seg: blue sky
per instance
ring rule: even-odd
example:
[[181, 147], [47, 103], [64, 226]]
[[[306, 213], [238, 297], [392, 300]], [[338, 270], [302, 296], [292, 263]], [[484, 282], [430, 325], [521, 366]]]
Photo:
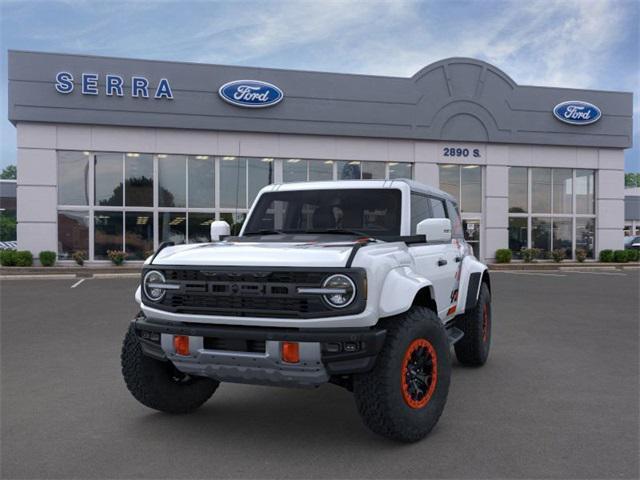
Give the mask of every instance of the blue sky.
[[626, 170], [640, 171], [640, 2], [636, 0], [561, 0], [387, 1], [192, 1], [114, 1], [66, 0], [56, 1], [0, 0], [1, 79], [0, 83], [1, 125], [0, 166], [15, 163], [15, 129], [7, 120], [7, 78], [6, 49], [18, 49], [170, 60], [400, 76], [410, 76], [428, 63], [452, 56], [475, 57], [495, 64], [520, 84], [634, 91], [634, 148], [625, 153]]

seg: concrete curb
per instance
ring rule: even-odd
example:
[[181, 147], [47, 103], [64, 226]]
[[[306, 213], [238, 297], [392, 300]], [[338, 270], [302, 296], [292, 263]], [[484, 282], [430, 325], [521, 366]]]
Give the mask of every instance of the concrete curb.
[[609, 270], [632, 269], [640, 268], [640, 264], [636, 262], [630, 263], [612, 263], [590, 262], [581, 263], [577, 262], [565, 262], [557, 263], [553, 262], [535, 263], [530, 263], [518, 262], [518, 263], [488, 264], [490, 270], [498, 271], [509, 270], [507, 271], [524, 270], [530, 271], [559, 270], [569, 270], [573, 269], [588, 270]]
[[40, 277], [44, 276], [51, 277], [63, 275], [75, 278], [89, 278], [110, 275], [121, 276], [119, 275], [135, 276], [140, 275], [141, 269], [141, 265], [137, 266], [129, 266], [118, 267], [113, 266], [103, 267], [9, 267], [0, 267], [0, 278], [6, 279], [7, 278], [27, 276], [36, 276]]

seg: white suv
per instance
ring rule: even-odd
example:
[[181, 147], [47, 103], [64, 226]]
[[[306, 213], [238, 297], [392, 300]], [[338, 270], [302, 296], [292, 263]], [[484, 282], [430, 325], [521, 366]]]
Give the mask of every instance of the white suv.
[[175, 414], [194, 410], [208, 400], [222, 381], [312, 388], [330, 382], [352, 390], [365, 424], [376, 433], [407, 442], [422, 439], [437, 422], [446, 402], [451, 372], [450, 345], [454, 345], [458, 362], [481, 366], [488, 358], [491, 330], [490, 278], [486, 266], [477, 260], [464, 240], [456, 200], [444, 192], [407, 180], [382, 180], [297, 183], [267, 186], [260, 192], [238, 236], [227, 236], [230, 227], [224, 222], [212, 222], [212, 243], [183, 245], [163, 245], [145, 263], [136, 298], [142, 309], [129, 328], [122, 350], [122, 371], [129, 390], [145, 406]]

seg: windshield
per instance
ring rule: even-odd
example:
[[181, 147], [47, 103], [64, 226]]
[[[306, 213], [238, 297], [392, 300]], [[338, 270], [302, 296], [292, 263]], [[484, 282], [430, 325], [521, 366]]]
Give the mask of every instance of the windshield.
[[343, 189], [339, 190], [315, 190], [289, 191], [266, 193], [261, 196], [250, 217], [243, 235], [278, 233], [347, 233], [374, 237], [389, 236], [396, 236], [400, 234], [401, 207], [401, 191], [396, 189]]

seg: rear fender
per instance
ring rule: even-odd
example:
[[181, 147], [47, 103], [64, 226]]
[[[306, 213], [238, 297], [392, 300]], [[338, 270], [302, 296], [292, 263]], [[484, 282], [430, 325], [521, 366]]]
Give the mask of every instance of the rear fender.
[[379, 316], [382, 318], [402, 313], [410, 309], [418, 292], [424, 288], [428, 288], [432, 298], [435, 298], [432, 283], [424, 277], [417, 274], [410, 268], [405, 266], [391, 269], [384, 280], [379, 303]]
[[460, 273], [460, 277], [458, 301], [456, 311], [457, 315], [465, 312], [465, 311], [473, 309], [476, 305], [481, 285], [483, 281], [489, 281], [489, 274], [487, 266], [471, 256], [465, 256], [462, 262]]

